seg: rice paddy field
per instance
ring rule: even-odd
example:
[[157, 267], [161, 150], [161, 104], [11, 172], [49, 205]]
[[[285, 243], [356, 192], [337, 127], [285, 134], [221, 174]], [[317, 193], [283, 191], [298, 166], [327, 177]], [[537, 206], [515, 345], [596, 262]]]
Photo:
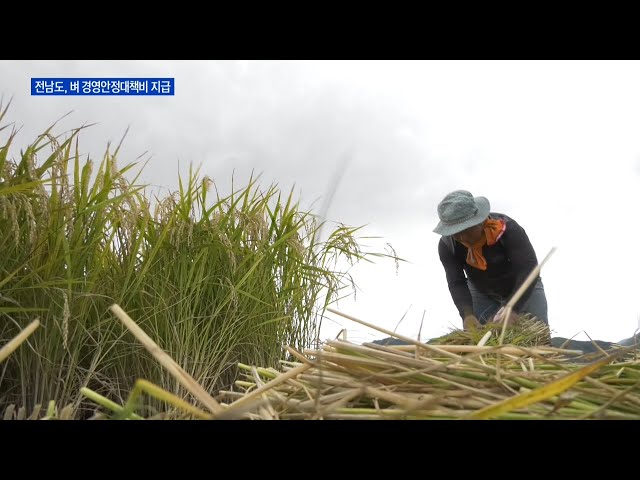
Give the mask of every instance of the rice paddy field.
[[336, 224], [322, 240], [317, 233], [323, 222], [311, 212], [301, 211], [291, 193], [282, 192], [274, 185], [263, 187], [256, 177], [227, 196], [219, 195], [214, 181], [192, 169], [180, 180], [177, 192], [160, 198], [137, 181], [144, 165], [117, 163], [119, 146], [108, 146], [100, 159], [86, 158], [79, 153], [82, 128], [61, 136], [53, 126], [23, 148], [13, 145], [17, 131], [7, 119], [8, 105], [0, 105], [0, 354], [0, 418], [13, 419], [640, 419], [640, 364], [635, 347], [618, 347], [586, 357], [582, 352], [548, 347], [548, 332], [533, 320], [499, 331], [493, 326], [476, 332], [455, 332], [426, 343], [379, 329], [404, 341], [404, 345], [355, 344], [345, 336], [319, 342], [320, 316], [327, 311], [367, 324], [330, 306], [352, 288], [353, 279], [337, 265], [391, 256], [360, 247], [359, 228]]

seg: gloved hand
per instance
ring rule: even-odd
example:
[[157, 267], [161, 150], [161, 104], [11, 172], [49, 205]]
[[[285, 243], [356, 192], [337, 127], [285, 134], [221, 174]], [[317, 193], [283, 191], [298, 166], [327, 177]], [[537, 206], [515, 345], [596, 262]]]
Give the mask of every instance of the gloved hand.
[[[511, 311], [509, 317], [507, 321], [507, 325], [513, 325], [518, 320], [520, 315], [516, 312], [512, 310]], [[498, 323], [502, 323], [503, 319], [502, 317], [504, 312], [504, 307], [501, 307], [493, 318], [491, 322]]]
[[463, 322], [463, 327], [465, 331], [476, 330], [482, 327], [476, 316], [472, 314], [468, 314], [470, 315], [465, 316]]

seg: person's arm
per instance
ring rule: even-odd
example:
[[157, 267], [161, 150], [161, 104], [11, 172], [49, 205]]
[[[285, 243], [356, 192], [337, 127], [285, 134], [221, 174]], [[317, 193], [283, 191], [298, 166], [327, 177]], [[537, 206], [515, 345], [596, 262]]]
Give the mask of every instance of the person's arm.
[[449, 291], [462, 319], [473, 314], [473, 306], [471, 294], [468, 287], [466, 278], [464, 273], [463, 266], [441, 239], [438, 245], [439, 256], [445, 270]]
[[[510, 297], [519, 289], [531, 272], [538, 264], [536, 255], [532, 245], [524, 229], [515, 221], [511, 219], [503, 237], [502, 242], [510, 259], [515, 276], [515, 289], [511, 292]], [[527, 289], [521, 297], [519, 301], [514, 305], [514, 310], [519, 313], [521, 308], [527, 301], [534, 290], [535, 280]]]

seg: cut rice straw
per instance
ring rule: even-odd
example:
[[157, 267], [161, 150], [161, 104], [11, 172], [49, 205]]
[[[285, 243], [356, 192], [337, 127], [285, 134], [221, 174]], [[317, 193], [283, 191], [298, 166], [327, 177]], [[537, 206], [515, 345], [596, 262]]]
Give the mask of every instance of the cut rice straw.
[[40, 321], [37, 319], [32, 322], [26, 327], [16, 336], [0, 349], [0, 364], [23, 343], [40, 325]]

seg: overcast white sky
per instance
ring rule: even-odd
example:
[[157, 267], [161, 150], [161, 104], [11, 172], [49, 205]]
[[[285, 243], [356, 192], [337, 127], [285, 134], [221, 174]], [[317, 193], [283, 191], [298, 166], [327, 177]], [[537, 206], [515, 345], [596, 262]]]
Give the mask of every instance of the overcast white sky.
[[[14, 98], [8, 119], [24, 126], [16, 144], [23, 147], [63, 114], [74, 112], [60, 123], [59, 133], [85, 123], [98, 123], [81, 136], [81, 147], [94, 158], [100, 158], [108, 141], [117, 142], [128, 126], [132, 126], [119, 158], [123, 165], [148, 150], [153, 156], [141, 179], [153, 185], [176, 189], [178, 168], [185, 174], [189, 163], [202, 164], [202, 173], [211, 176], [220, 187], [229, 186], [233, 169], [237, 179], [247, 178], [251, 171], [262, 172], [265, 186], [276, 180], [285, 191], [295, 184], [302, 206], [320, 203], [336, 170], [343, 173], [327, 219], [353, 225], [368, 224], [363, 234], [383, 236], [383, 240], [368, 243], [380, 250], [388, 241], [409, 264], [401, 264], [398, 274], [390, 261], [356, 267], [352, 273], [361, 290], [355, 300], [341, 301], [336, 309], [391, 330], [408, 310], [397, 332], [416, 338], [424, 310], [426, 314], [421, 339], [442, 335], [462, 323], [451, 299], [437, 252], [436, 203], [451, 190], [466, 189], [490, 199], [492, 210], [510, 215], [525, 228], [541, 261], [554, 245], [559, 248], [541, 273], [548, 298], [550, 324], [554, 335], [587, 339], [582, 330], [595, 339], [617, 341], [630, 336], [638, 326], [640, 254], [636, 253], [640, 238], [640, 61], [0, 61], [0, 94]], [[175, 77], [175, 97], [30, 97], [30, 77]], [[323, 337], [335, 336], [344, 325], [352, 341], [368, 341], [387, 336], [332, 315], [324, 323]]]

